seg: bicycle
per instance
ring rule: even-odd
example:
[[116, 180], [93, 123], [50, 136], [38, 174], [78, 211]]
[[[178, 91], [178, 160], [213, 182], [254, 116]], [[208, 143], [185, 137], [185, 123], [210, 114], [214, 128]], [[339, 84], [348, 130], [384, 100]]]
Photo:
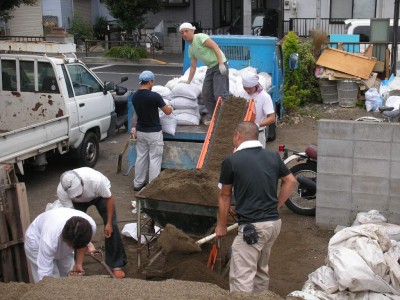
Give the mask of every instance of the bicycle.
[[136, 29], [136, 30], [132, 32], [133, 39], [134, 43], [138, 46], [149, 44], [151, 50], [161, 50], [162, 48], [161, 44], [158, 38], [155, 33], [155, 32], [150, 33], [142, 34], [140, 29]]

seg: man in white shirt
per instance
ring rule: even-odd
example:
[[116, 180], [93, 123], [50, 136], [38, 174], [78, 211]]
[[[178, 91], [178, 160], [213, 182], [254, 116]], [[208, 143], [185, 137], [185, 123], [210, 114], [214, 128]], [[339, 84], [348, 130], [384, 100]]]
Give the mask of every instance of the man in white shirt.
[[60, 182], [57, 188], [57, 194], [61, 203], [64, 207], [73, 208], [85, 212], [91, 205], [95, 205], [104, 223], [105, 247], [105, 257], [106, 263], [113, 271], [114, 275], [118, 278], [125, 278], [125, 272], [121, 269], [127, 262], [127, 260], [121, 236], [118, 228], [114, 198], [111, 192], [111, 185], [109, 180], [101, 173], [91, 168], [85, 167], [80, 168], [65, 172], [61, 175]]
[[[60, 208], [47, 211], [39, 215], [29, 226], [25, 234], [25, 241], [24, 246], [26, 255], [31, 267], [31, 270], [34, 283], [40, 282], [45, 276], [60, 277], [66, 277], [70, 271], [83, 272], [83, 259], [85, 252], [93, 251], [94, 247], [90, 242], [96, 231], [96, 224], [90, 216], [80, 211], [68, 208]], [[74, 259], [74, 249], [76, 258]]]
[[255, 122], [259, 129], [259, 140], [264, 149], [266, 146], [266, 131], [269, 125], [274, 124], [275, 120], [275, 113], [273, 104], [272, 100], [270, 96], [262, 87], [259, 82], [259, 76], [253, 72], [247, 71], [242, 74], [242, 82], [244, 91], [237, 96], [247, 99], [253, 99], [255, 103], [256, 117]]

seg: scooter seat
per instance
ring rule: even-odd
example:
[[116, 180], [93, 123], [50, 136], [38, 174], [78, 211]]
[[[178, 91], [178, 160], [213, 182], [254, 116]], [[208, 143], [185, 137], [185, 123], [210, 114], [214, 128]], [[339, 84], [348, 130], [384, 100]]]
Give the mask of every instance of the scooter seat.
[[317, 146], [315, 145], [310, 145], [306, 148], [305, 152], [307, 156], [313, 159], [317, 159]]

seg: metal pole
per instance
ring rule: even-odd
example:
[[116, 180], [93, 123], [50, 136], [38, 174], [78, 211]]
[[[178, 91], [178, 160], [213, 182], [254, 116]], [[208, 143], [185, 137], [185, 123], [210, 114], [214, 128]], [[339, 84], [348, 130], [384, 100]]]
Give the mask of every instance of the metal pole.
[[400, 0], [395, 0], [394, 7], [393, 29], [393, 40], [392, 44], [391, 63], [391, 74], [395, 74], [396, 73], [397, 55], [397, 45], [398, 41], [397, 36], [398, 28], [399, 12], [399, 8]]
[[321, 30], [321, 0], [317, 0], [316, 3], [316, 30], [319, 31]]

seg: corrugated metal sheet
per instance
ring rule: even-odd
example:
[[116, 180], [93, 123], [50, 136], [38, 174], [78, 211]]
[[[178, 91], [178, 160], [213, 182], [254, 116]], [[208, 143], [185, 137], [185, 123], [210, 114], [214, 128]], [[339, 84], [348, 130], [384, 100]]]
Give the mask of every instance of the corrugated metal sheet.
[[10, 20], [8, 24], [10, 31], [10, 35], [17, 36], [42, 36], [43, 34], [42, 19], [41, 2], [37, 0], [37, 5], [31, 6], [22, 5], [18, 8], [15, 9], [12, 13], [14, 17]]

